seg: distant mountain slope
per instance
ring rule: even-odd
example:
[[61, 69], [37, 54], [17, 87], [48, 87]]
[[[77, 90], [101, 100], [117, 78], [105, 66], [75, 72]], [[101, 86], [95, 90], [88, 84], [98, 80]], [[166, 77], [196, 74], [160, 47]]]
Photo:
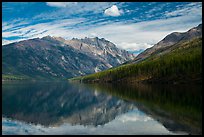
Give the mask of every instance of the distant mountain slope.
[[186, 32], [183, 33], [175, 32], [168, 35], [162, 40], [156, 44], [152, 47], [147, 49], [143, 52], [138, 55], [134, 60], [134, 63], [145, 59], [146, 58], [154, 54], [160, 53], [161, 54], [162, 54], [161, 51], [169, 52], [164, 50], [171, 48], [170, 47], [172, 46], [179, 42], [185, 41], [187, 40], [191, 40], [192, 38], [201, 37], [202, 37], [202, 24], [198, 25], [198, 26], [191, 29]]
[[112, 66], [116, 66], [126, 61], [134, 58], [133, 54], [132, 54], [127, 51], [117, 48], [116, 45], [111, 42], [104, 39], [105, 38], [99, 39], [98, 37], [92, 38], [87, 38], [87, 37], [84, 39], [78, 39], [74, 38], [71, 40], [70, 40], [64, 42], [69, 45], [78, 50], [83, 51], [83, 53], [88, 54], [86, 55], [91, 55], [95, 57], [100, 57], [102, 61], [107, 62]]
[[160, 55], [156, 54], [140, 62], [135, 64], [133, 63], [127, 64], [104, 71], [97, 73], [81, 77], [70, 79], [75, 80], [83, 82], [120, 82], [146, 82], [150, 83], [154, 82], [159, 83], [201, 83], [202, 81], [202, 75], [201, 77], [202, 71], [202, 38], [194, 38], [187, 41], [180, 42], [174, 45], [170, 52]]
[[[94, 73], [103, 70], [107, 69], [111, 67], [116, 66], [124, 62], [134, 58], [134, 56], [126, 51], [119, 49], [112, 43], [104, 39], [95, 38], [91, 38], [66, 40], [62, 38], [58, 37], [53, 37], [47, 36], [42, 38], [37, 38], [14, 43], [2, 46], [2, 73], [4, 76], [20, 76], [32, 78], [36, 79], [47, 78], [67, 78]], [[88, 44], [87, 41], [91, 41]]]

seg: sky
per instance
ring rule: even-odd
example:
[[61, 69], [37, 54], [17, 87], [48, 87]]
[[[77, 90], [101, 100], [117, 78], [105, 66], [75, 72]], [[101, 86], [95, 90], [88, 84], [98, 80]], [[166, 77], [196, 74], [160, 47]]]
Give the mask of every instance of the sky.
[[183, 32], [189, 30], [190, 28], [198, 26], [202, 21], [202, 2], [2, 2], [2, 45], [18, 41], [40, 37], [39, 38], [49, 35], [51, 36], [62, 37], [66, 39], [91, 37], [89, 38], [97, 37], [104, 38], [114, 43], [118, 47], [130, 51], [140, 52], [152, 46], [161, 40], [167, 35], [173, 32]]

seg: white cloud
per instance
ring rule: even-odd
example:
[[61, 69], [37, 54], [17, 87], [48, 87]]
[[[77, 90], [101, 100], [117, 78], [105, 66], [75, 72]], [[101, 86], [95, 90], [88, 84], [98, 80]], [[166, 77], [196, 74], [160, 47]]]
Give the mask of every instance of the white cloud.
[[[182, 9], [178, 9], [180, 16], [163, 19], [159, 19], [150, 21], [146, 21], [135, 23], [113, 22], [110, 20], [104, 22], [103, 19], [101, 23], [93, 22], [95, 21], [82, 18], [56, 20], [51, 22], [44, 23], [40, 23], [23, 27], [17, 27], [15, 22], [9, 24], [4, 22], [2, 24], [2, 34], [3, 38], [6, 38], [14, 36], [28, 38], [42, 37], [47, 35], [65, 37], [63, 38], [69, 39], [73, 38], [96, 37], [104, 38], [116, 44], [120, 48], [127, 50], [139, 50], [149, 48], [150, 46], [155, 44], [161, 40], [167, 35], [173, 32], [182, 32], [186, 31], [191, 28], [196, 26], [200, 23], [202, 23], [202, 7], [198, 6], [192, 8], [188, 14], [180, 14]], [[73, 25], [80, 24], [76, 27]], [[184, 13], [185, 9], [181, 12]]]
[[2, 46], [8, 44], [13, 42], [8, 40], [2, 39]]
[[[54, 19], [71, 18], [69, 17], [73, 15], [76, 16], [83, 17], [83, 15], [87, 15], [87, 12], [90, 16], [90, 12], [92, 14], [100, 14], [104, 12], [104, 10], [112, 5], [117, 4], [114, 2], [77, 2], [79, 3], [69, 2], [67, 5], [65, 1], [65, 6], [66, 4], [68, 8], [59, 8], [56, 10], [52, 11], [48, 13], [49, 12], [42, 12], [42, 13], [37, 15], [34, 17], [32, 18], [35, 20], [46, 20]], [[58, 2], [61, 4], [60, 5], [64, 6], [61, 3], [62, 2]], [[94, 16], [94, 18], [97, 18], [97, 16]]]
[[131, 51], [138, 50], [136, 51], [149, 48], [153, 46], [153, 44], [143, 43], [133, 43], [123, 42], [119, 45], [122, 47], [125, 47], [126, 50]]
[[[45, 23], [41, 23], [24, 27], [18, 28], [20, 29], [15, 29], [7, 31], [3, 31], [2, 34], [3, 38], [14, 37], [16, 36], [21, 37], [33, 38], [38, 37], [42, 37], [47, 35], [56, 36], [61, 36], [63, 37], [67, 35], [72, 35], [73, 31], [65, 28], [69, 26], [71, 26], [82, 22], [86, 19], [82, 18], [77, 18], [79, 19], [67, 19], [59, 20], [51, 22]], [[5, 22], [4, 24], [6, 24]], [[4, 26], [3, 27], [4, 29]], [[61, 31], [63, 32], [60, 32]], [[70, 32], [67, 32], [68, 31]], [[64, 32], [66, 33], [63, 33]]]
[[155, 44], [161, 40], [167, 35], [171, 33], [176, 31], [178, 32], [182, 32], [186, 31], [191, 28], [196, 26], [202, 22], [198, 21], [192, 22], [190, 21], [195, 20], [195, 16], [181, 16], [167, 19], [162, 19], [150, 21], [144, 21], [144, 22], [124, 24], [125, 23], [113, 23], [99, 26], [97, 25], [91, 27], [87, 26], [80, 27], [76, 29], [72, 26], [78, 23], [81, 23], [87, 20], [83, 19], [67, 19], [46, 23], [41, 23], [21, 28], [16, 30], [10, 31], [6, 31], [2, 32], [3, 38], [15, 36], [21, 36], [31, 38], [47, 36], [47, 35], [65, 37], [63, 38], [70, 39], [74, 37], [76, 38], [93, 37], [97, 36], [101, 38], [102, 37], [116, 44], [120, 48], [127, 50], [137, 50], [149, 48], [150, 46]]
[[113, 5], [113, 6], [109, 8], [104, 11], [104, 14], [108, 16], [120, 16], [121, 15], [121, 11], [119, 11], [117, 6], [115, 5]]
[[59, 7], [57, 8], [65, 7], [75, 4], [77, 4], [77, 2], [46, 2], [47, 5], [53, 7]]
[[191, 3], [186, 5], [185, 7], [181, 8], [176, 8], [178, 9], [170, 12], [166, 12], [165, 15], [167, 17], [181, 16], [184, 15], [201, 15], [202, 17], [202, 3], [200, 2], [196, 3]]
[[21, 26], [29, 24], [30, 23], [22, 19], [16, 19], [18, 20], [13, 20], [13, 21], [8, 23], [6, 22], [2, 22], [2, 31], [8, 31], [10, 29], [16, 29], [21, 27]]

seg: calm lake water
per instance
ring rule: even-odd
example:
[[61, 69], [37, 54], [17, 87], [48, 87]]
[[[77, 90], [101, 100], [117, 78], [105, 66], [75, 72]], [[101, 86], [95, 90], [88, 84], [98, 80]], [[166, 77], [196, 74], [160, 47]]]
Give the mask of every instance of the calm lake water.
[[182, 85], [178, 86], [152, 85], [144, 85], [140, 84], [132, 86], [130, 85], [112, 85], [108, 84], [104, 85], [96, 84], [85, 84], [62, 82], [4, 82], [2, 85], [2, 134], [202, 134], [202, 85], [190, 86]]

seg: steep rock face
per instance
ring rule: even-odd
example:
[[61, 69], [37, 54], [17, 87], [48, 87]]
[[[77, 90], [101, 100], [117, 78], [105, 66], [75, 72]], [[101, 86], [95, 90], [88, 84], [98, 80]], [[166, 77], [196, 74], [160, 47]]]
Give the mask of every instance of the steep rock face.
[[168, 35], [162, 40], [156, 44], [152, 47], [147, 49], [143, 52], [138, 55], [134, 60], [137, 62], [146, 58], [159, 51], [160, 50], [164, 50], [179, 42], [189, 40], [193, 38], [200, 37], [202, 37], [202, 24], [198, 25], [198, 26], [191, 29], [186, 32], [183, 33], [175, 32]]
[[[62, 38], [58, 37], [54, 37], [46, 36], [46, 37], [27, 40], [6, 45], [2, 47], [3, 58], [2, 65], [2, 74], [11, 75], [21, 75], [28, 76], [34, 78], [67, 78], [94, 73], [103, 70], [116, 66], [124, 62], [133, 58], [133, 54], [130, 54], [126, 51], [118, 49], [114, 44], [103, 39], [93, 38], [94, 42], [92, 43], [82, 42], [84, 41], [93, 39], [87, 38], [79, 40], [78, 39], [66, 40]], [[97, 45], [93, 44], [97, 41], [99, 44]]]
[[64, 44], [65, 43], [78, 50], [83, 51], [83, 53], [84, 53], [95, 58], [101, 58], [99, 59], [103, 62], [108, 62], [110, 63], [106, 65], [112, 66], [116, 66], [126, 61], [134, 58], [133, 54], [131, 54], [124, 50], [118, 48], [111, 42], [104, 39], [105, 38], [99, 39], [98, 37], [92, 38], [87, 38], [87, 37], [84, 39], [77, 39], [75, 38], [71, 40], [64, 40]]

